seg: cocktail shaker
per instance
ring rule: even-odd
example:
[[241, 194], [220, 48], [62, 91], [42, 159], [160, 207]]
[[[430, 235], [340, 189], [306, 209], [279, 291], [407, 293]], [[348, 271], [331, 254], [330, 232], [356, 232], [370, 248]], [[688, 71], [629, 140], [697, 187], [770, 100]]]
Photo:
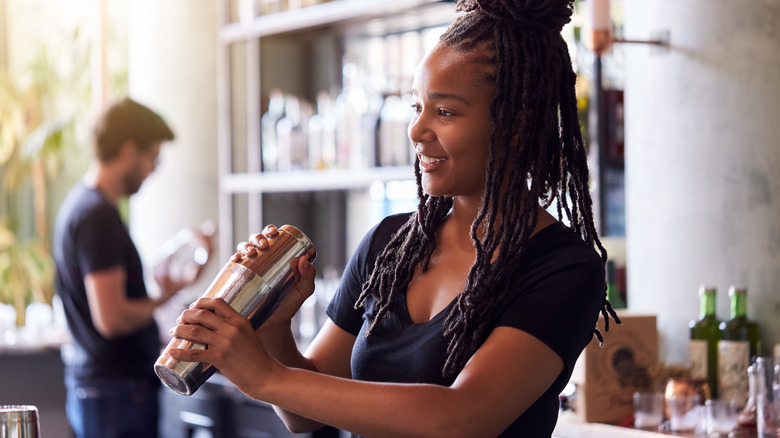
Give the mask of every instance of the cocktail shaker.
[[40, 438], [40, 428], [37, 407], [28, 405], [0, 405], [0, 438]]
[[[298, 257], [307, 256], [312, 263], [316, 257], [316, 250], [311, 240], [297, 228], [290, 225], [283, 225], [279, 230], [278, 234], [268, 239], [268, 247], [258, 251], [258, 255], [252, 258], [244, 257], [238, 262], [228, 262], [217, 275], [202, 297], [221, 297], [238, 312], [249, 319], [256, 330], [275, 310], [294, 280], [293, 264]], [[203, 349], [208, 348], [203, 344], [179, 338], [173, 338], [154, 365], [155, 372], [162, 381], [174, 391], [183, 395], [191, 395], [217, 370], [214, 366], [200, 362], [179, 361], [167, 355], [166, 351], [170, 348], [187, 349]]]

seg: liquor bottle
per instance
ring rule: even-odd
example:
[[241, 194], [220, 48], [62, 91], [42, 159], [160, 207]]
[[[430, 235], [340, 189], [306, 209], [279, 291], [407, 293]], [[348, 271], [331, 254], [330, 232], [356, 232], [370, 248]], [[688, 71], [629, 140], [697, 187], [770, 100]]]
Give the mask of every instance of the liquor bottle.
[[749, 384], [749, 396], [745, 406], [737, 417], [737, 424], [742, 436], [755, 436], [757, 429], [757, 412], [756, 389], [756, 382], [757, 378], [756, 371], [756, 366], [754, 362], [747, 369]]
[[303, 123], [308, 123], [306, 104], [300, 100], [297, 96], [289, 95], [285, 97], [285, 115], [277, 122], [276, 129], [277, 157], [277, 170], [282, 171], [299, 170], [306, 167], [308, 163], [308, 149], [309, 147], [307, 133]]
[[161, 279], [167, 277], [174, 282], [191, 284], [196, 281], [211, 255], [213, 246], [212, 241], [216, 228], [211, 222], [206, 221], [198, 229], [183, 228], [162, 244], [158, 249], [159, 262], [154, 267], [154, 276]]
[[281, 0], [260, 0], [260, 13], [263, 15], [269, 15], [281, 12], [287, 9], [286, 8], [285, 1]]
[[627, 307], [622, 297], [619, 284], [617, 280], [616, 271], [616, 265], [614, 261], [608, 260], [606, 266], [607, 296], [607, 298], [614, 309], [624, 309]]
[[261, 118], [261, 144], [262, 166], [263, 171], [270, 172], [279, 170], [279, 155], [277, 133], [277, 123], [285, 116], [285, 93], [276, 87], [269, 92], [269, 103], [268, 110]]
[[324, 169], [331, 168], [336, 166], [337, 142], [336, 144], [337, 120], [335, 113], [335, 104], [333, 99], [329, 93], [323, 91], [317, 94], [317, 113], [310, 118], [308, 124], [309, 135], [308, 136], [308, 145], [309, 169]]
[[707, 379], [712, 398], [717, 398], [717, 370], [718, 342], [720, 338], [720, 322], [716, 316], [716, 288], [702, 285], [699, 289], [700, 305], [700, 312], [698, 320], [691, 321], [689, 325], [690, 331], [689, 356], [691, 365], [691, 377]]
[[741, 286], [732, 286], [729, 291], [731, 306], [730, 320], [720, 323], [720, 339], [718, 343], [718, 393], [720, 399], [735, 399], [738, 407], [744, 407], [747, 401], [749, 387], [747, 370], [751, 362], [751, 358], [759, 355], [760, 350], [759, 329], [758, 324], [747, 319], [746, 311], [747, 289]]
[[365, 77], [362, 67], [356, 63], [350, 53], [343, 56], [342, 73], [343, 87], [336, 99], [336, 110], [338, 123], [337, 128], [337, 161], [339, 167], [355, 169], [364, 169], [374, 166], [374, 145], [363, 145], [363, 118], [368, 110], [369, 99], [365, 89]]

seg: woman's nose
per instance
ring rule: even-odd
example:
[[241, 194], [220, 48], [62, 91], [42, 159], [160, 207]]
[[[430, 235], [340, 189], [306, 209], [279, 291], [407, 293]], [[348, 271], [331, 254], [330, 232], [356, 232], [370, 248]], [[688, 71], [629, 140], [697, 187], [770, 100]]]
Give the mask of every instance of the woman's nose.
[[408, 135], [414, 146], [430, 138], [432, 135], [427, 127], [427, 122], [423, 114], [424, 113], [417, 113], [410, 121], [408, 127]]

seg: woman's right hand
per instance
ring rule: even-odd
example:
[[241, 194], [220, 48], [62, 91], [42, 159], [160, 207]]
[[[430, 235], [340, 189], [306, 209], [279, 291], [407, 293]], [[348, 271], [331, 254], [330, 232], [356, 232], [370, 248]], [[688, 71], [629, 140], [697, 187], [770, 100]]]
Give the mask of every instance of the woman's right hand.
[[[306, 256], [295, 258], [293, 265], [295, 280], [277, 308], [260, 328], [266, 328], [282, 324], [288, 324], [304, 302], [314, 291], [314, 280], [317, 269], [311, 264]], [[239, 243], [237, 247], [237, 251], [231, 258], [231, 262], [239, 262], [245, 257], [250, 259], [258, 256], [260, 251], [269, 247], [268, 239], [272, 238], [280, 233], [275, 225], [267, 225], [261, 233], [252, 234], [248, 241]]]

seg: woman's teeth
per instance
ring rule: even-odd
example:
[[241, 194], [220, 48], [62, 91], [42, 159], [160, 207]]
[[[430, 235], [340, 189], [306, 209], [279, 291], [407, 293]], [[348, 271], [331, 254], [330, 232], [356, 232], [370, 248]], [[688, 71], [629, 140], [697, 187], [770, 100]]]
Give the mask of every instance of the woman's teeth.
[[447, 159], [445, 158], [437, 158], [424, 155], [420, 154], [420, 160], [424, 163], [429, 165], [444, 161]]

